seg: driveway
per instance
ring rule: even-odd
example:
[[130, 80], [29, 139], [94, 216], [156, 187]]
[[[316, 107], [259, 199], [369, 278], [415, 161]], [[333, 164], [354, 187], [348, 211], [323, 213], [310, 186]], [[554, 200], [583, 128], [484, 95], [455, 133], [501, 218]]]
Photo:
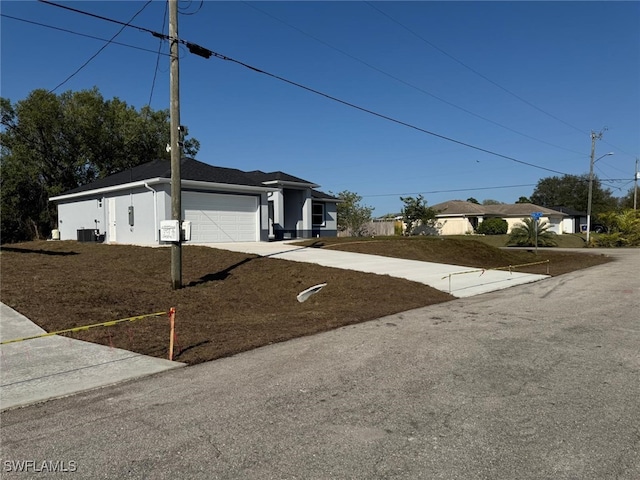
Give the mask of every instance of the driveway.
[[529, 479], [634, 480], [640, 478], [640, 357], [637, 350], [640, 343], [640, 250], [613, 251], [618, 261], [505, 290], [435, 305], [320, 334], [270, 346], [198, 366], [167, 371], [151, 377], [29, 407], [2, 412], [0, 428], [3, 477], [12, 478], [19, 461], [73, 463], [77, 478], [302, 479]]
[[397, 277], [424, 284], [458, 297], [467, 297], [490, 292], [541, 280], [549, 276], [500, 270], [485, 270], [469, 267], [411, 260], [340, 251], [324, 248], [303, 247], [294, 245], [290, 242], [241, 242], [209, 244], [205, 246], [300, 262], [313, 263], [328, 267], [344, 269]]

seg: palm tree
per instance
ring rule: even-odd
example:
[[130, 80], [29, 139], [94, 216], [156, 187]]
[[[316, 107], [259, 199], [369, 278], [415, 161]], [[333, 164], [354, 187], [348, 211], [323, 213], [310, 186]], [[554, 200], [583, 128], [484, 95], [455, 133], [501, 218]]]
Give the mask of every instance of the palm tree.
[[516, 225], [512, 230], [509, 238], [508, 245], [523, 246], [536, 246], [536, 229], [537, 231], [537, 246], [556, 246], [555, 233], [548, 230], [550, 226], [546, 221], [541, 223], [532, 218], [523, 218], [521, 224]]

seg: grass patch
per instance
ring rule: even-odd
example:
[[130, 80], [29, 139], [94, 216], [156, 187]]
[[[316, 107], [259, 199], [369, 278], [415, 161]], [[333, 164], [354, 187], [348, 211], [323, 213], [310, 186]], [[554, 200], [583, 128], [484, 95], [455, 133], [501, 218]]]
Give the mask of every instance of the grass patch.
[[[183, 289], [175, 291], [170, 288], [170, 249], [152, 248], [64, 241], [60, 242], [34, 242], [1, 246], [2, 274], [1, 301], [29, 318], [48, 332], [177, 308], [177, 360], [193, 364], [230, 355], [257, 347], [450, 300], [452, 296], [422, 284], [391, 277], [331, 268], [196, 246], [183, 246]], [[500, 250], [480, 242], [423, 237], [417, 238], [390, 237], [386, 239], [325, 239], [306, 242], [320, 248], [335, 248], [364, 253], [485, 268], [528, 262], [532, 259], [551, 259], [551, 274], [558, 274], [605, 262], [607, 257], [593, 255], [544, 251], [537, 256], [527, 251]], [[163, 317], [73, 334], [74, 338], [110, 345], [148, 355], [167, 358], [168, 320]], [[320, 282], [329, 284], [320, 292], [301, 305], [295, 297], [301, 291]]]

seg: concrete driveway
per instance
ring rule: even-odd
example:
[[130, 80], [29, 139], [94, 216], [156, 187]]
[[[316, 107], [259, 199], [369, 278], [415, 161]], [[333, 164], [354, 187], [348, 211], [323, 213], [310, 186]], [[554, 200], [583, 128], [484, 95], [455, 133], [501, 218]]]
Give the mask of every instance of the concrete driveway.
[[33, 406], [2, 412], [0, 429], [3, 478], [34, 478], [33, 466], [28, 475], [15, 474], [19, 461], [73, 463], [75, 478], [196, 479], [524, 479], [637, 480], [640, 476], [640, 275], [640, 250], [620, 250], [612, 253], [619, 261], [506, 290], [457, 300], [251, 351], [243, 354]]
[[549, 276], [497, 270], [485, 270], [469, 267], [386, 257], [340, 251], [324, 248], [303, 247], [294, 245], [290, 242], [244, 242], [240, 243], [221, 243], [205, 245], [211, 247], [293, 261], [318, 264], [323, 266], [398, 277], [425, 284], [458, 297], [467, 297], [490, 292], [541, 280]]

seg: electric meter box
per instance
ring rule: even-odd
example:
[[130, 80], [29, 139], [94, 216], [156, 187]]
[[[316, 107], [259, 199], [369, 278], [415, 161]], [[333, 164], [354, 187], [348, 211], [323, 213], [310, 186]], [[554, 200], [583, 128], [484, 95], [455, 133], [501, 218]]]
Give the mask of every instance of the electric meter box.
[[190, 241], [191, 239], [191, 221], [186, 220], [182, 222], [182, 239], [185, 241]]
[[160, 241], [169, 242], [178, 242], [180, 239], [180, 235], [179, 220], [162, 220], [160, 223]]

